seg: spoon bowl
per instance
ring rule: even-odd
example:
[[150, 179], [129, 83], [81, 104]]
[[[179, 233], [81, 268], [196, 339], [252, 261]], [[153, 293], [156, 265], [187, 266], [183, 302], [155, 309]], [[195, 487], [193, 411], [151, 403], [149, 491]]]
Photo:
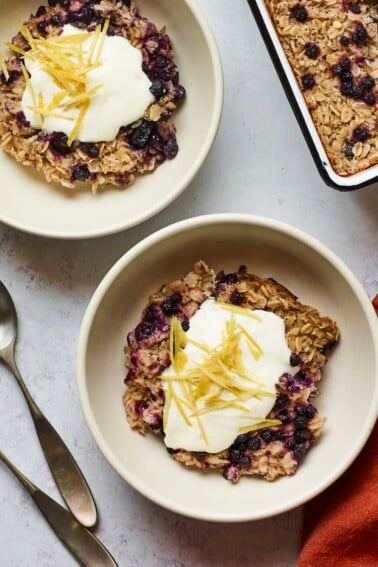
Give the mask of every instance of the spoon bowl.
[[11, 297], [8, 291], [2, 282], [0, 280], [0, 357], [3, 358], [2, 351], [10, 349], [13, 350], [17, 332], [17, 317], [15, 307]]

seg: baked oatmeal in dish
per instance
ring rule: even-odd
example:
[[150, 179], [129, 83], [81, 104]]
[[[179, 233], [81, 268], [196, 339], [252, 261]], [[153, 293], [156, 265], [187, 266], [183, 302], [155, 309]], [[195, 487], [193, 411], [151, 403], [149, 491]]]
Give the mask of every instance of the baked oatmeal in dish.
[[19, 31], [7, 45], [8, 55], [0, 59], [0, 147], [25, 166], [30, 166], [42, 173], [49, 182], [57, 182], [68, 188], [78, 187], [83, 182], [89, 183], [94, 191], [106, 185], [124, 187], [133, 183], [137, 175], [152, 172], [167, 159], [173, 159], [179, 150], [172, 118], [178, 103], [185, 95], [173, 57], [171, 42], [164, 29], [160, 30], [140, 14], [135, 3], [129, 0], [49, 0], [47, 5], [41, 5], [29, 19], [19, 26]]
[[271, 481], [281, 476], [294, 474], [300, 462], [319, 436], [326, 419], [320, 415], [314, 404], [329, 350], [338, 341], [339, 333], [337, 325], [330, 317], [320, 315], [315, 308], [301, 303], [296, 296], [277, 281], [252, 274], [242, 265], [236, 273], [216, 273], [204, 262], [199, 260], [183, 278], [165, 285], [150, 297], [139, 323], [128, 335], [124, 351], [128, 370], [125, 382], [124, 405], [130, 426], [142, 434], [153, 432], [162, 438], [171, 457], [189, 467], [222, 472], [224, 477], [236, 484], [242, 475], [258, 476]]
[[378, 62], [378, 3], [373, 0], [278, 0], [264, 0], [266, 4], [285, 53], [297, 79], [323, 145], [335, 172], [341, 176], [350, 176], [378, 164], [377, 100]]

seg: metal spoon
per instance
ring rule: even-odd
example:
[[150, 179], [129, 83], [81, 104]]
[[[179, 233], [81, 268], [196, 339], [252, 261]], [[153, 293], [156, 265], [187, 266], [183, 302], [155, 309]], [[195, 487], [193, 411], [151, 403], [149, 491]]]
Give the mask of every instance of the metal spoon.
[[77, 523], [70, 513], [54, 500], [36, 486], [17, 469], [0, 450], [0, 458], [8, 468], [17, 478], [29, 493], [55, 532], [71, 552], [84, 567], [117, 567], [117, 564], [110, 554], [96, 537], [88, 530], [81, 525]]
[[96, 507], [92, 495], [83, 475], [69, 450], [59, 435], [41, 411], [31, 396], [17, 368], [14, 357], [14, 348], [17, 332], [17, 317], [14, 304], [8, 291], [0, 280], [0, 359], [7, 365], [14, 375], [23, 393], [31, 413], [39, 440], [46, 459], [58, 488], [65, 502], [75, 518], [83, 525], [89, 527], [94, 526], [97, 520]]

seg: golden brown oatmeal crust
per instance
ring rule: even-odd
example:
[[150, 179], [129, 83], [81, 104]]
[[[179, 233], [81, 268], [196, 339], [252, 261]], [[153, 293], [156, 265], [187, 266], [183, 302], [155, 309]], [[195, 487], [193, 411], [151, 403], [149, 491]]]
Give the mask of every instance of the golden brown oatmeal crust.
[[125, 352], [128, 371], [124, 401], [127, 418], [131, 426], [142, 434], [152, 431], [163, 437], [162, 422], [164, 395], [160, 378], [161, 372], [170, 365], [169, 346], [170, 321], [173, 314], [181, 320], [183, 328], [187, 329], [191, 318], [204, 300], [213, 295], [217, 300], [255, 309], [268, 309], [284, 319], [287, 343], [292, 353], [293, 374], [284, 374], [278, 381], [276, 403], [268, 417], [281, 420], [282, 424], [256, 433], [239, 435], [231, 447], [216, 454], [168, 449], [174, 459], [188, 466], [203, 469], [220, 469], [228, 480], [235, 482], [243, 475], [261, 476], [267, 480], [273, 480], [279, 476], [294, 474], [301, 459], [310, 448], [320, 434], [325, 418], [320, 416], [312, 402], [318, 395], [317, 384], [321, 378], [324, 366], [327, 360], [326, 353], [339, 338], [338, 326], [331, 318], [320, 315], [317, 309], [301, 303], [298, 298], [281, 284], [270, 278], [264, 278], [248, 273], [245, 267], [241, 267], [238, 272], [227, 274], [221, 272], [216, 275], [203, 261], [198, 261], [186, 276], [162, 287], [160, 291], [151, 296], [138, 325], [128, 336]]
[[[365, 103], [363, 92], [358, 97], [358, 87], [366, 76], [378, 81], [378, 31], [377, 26], [378, 4], [369, 0], [357, 2], [350, 0], [304, 0], [300, 2], [293, 0], [265, 0], [285, 53], [297, 79], [326, 152], [336, 173], [342, 176], [349, 176], [366, 169], [378, 163], [378, 152], [376, 86], [366, 90], [370, 97], [369, 105]], [[343, 57], [350, 60], [352, 77], [337, 75], [333, 71]], [[303, 16], [300, 22], [293, 16], [293, 9], [298, 6], [303, 7], [307, 13], [307, 18]], [[310, 74], [316, 83], [312, 88], [304, 89], [303, 84], [303, 77]], [[312, 58], [306, 55], [306, 49], [310, 45], [315, 45], [319, 51], [319, 55]], [[362, 31], [361, 41], [352, 39], [361, 25], [369, 36], [365, 39]], [[356, 135], [356, 128], [365, 127], [368, 134]], [[343, 84], [346, 92], [355, 93], [346, 97], [340, 92]]]

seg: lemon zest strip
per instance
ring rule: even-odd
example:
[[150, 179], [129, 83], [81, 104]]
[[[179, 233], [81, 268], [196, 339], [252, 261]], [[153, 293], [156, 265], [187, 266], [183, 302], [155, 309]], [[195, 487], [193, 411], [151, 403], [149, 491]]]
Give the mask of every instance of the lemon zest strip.
[[26, 52], [21, 48], [14, 44], [9, 42], [6, 42], [5, 44], [8, 49], [12, 51], [22, 55], [25, 56]]
[[260, 423], [243, 426], [239, 428], [239, 433], [246, 433], [254, 431], [265, 428], [278, 426], [282, 424], [283, 423], [279, 420], [273, 420], [265, 419], [260, 422]]

